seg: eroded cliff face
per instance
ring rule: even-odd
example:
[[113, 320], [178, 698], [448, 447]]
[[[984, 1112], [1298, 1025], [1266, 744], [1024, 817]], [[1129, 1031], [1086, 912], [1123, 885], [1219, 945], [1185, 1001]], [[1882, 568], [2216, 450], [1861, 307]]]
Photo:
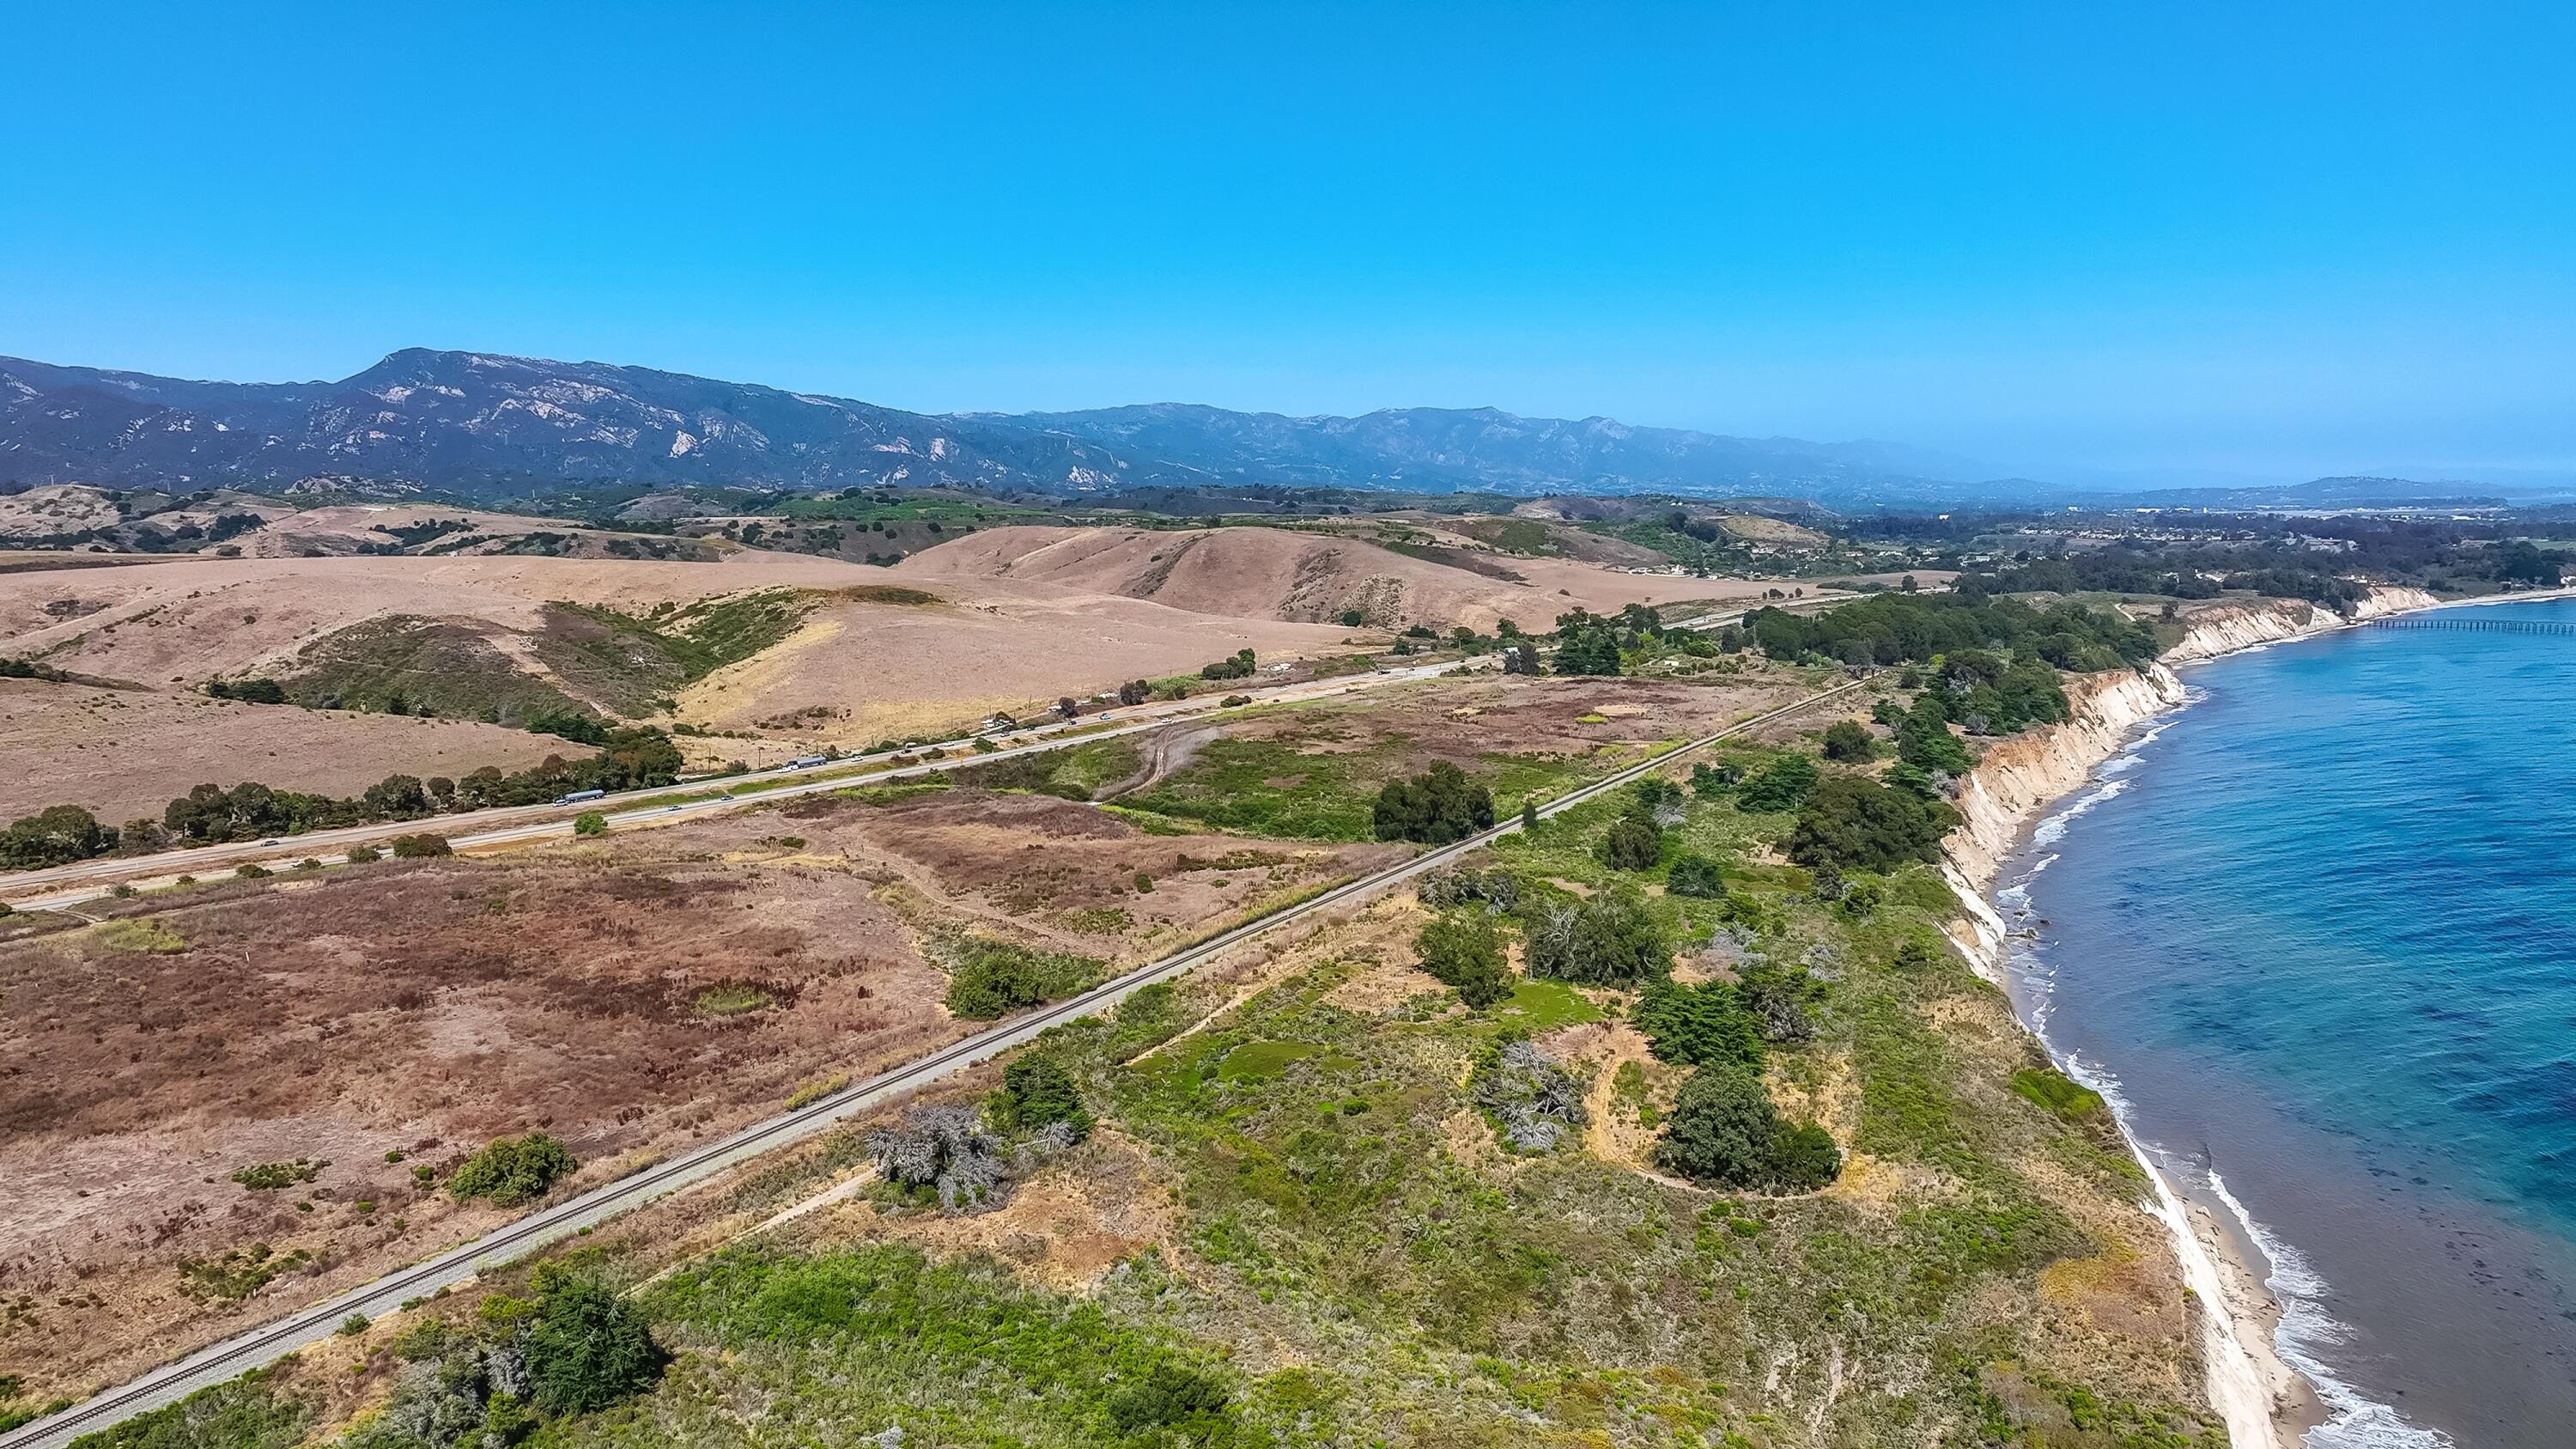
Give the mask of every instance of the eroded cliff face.
[[[1968, 914], [1950, 930], [1979, 974], [2002, 986], [2006, 925], [1985, 897], [2024, 830], [2050, 803], [2074, 791], [2145, 722], [2184, 702], [2184, 688], [2169, 666], [2347, 626], [2335, 613], [2297, 601], [2267, 601], [2205, 610], [2191, 619], [2184, 638], [2143, 671], [2099, 673], [2066, 680], [2073, 720], [1994, 743], [1988, 747], [1954, 798], [1964, 822], [1944, 842], [1944, 872]], [[2227, 1424], [2232, 1441], [2249, 1449], [2296, 1449], [2316, 1402], [2313, 1391], [2280, 1356], [2272, 1333], [2281, 1308], [2206, 1213], [2188, 1203], [2133, 1141], [2130, 1148], [2154, 1189], [2150, 1210], [2166, 1226], [2182, 1276], [2204, 1311], [2195, 1314], [2210, 1404]], [[2437, 602], [2420, 590], [2381, 588], [2363, 600], [2357, 615], [2367, 618], [2429, 606]]]
[[[2183, 702], [2182, 685], [2169, 667], [2348, 626], [2336, 613], [2291, 599], [2209, 608], [2191, 618], [2184, 638], [2141, 672], [2108, 672], [2069, 678], [2067, 690], [2074, 718], [2067, 724], [2036, 729], [1989, 746], [1954, 798], [1964, 822], [1945, 840], [1946, 872], [1972, 914], [1958, 934], [1980, 972], [1996, 979], [2003, 928], [1983, 899], [2023, 831], [2045, 806], [2073, 791], [2143, 723]], [[2375, 588], [2356, 612], [2365, 619], [2434, 605], [2433, 596], [2412, 588]]]
[[[2296, 600], [2267, 600], [2256, 603], [2223, 606], [2194, 615], [2184, 638], [2162, 656], [2166, 665], [2180, 665], [2263, 644], [2282, 641], [2343, 626], [2344, 622], [2333, 612]], [[2377, 586], [2357, 605], [2357, 618], [2366, 619], [2433, 606], [2438, 601], [2420, 589]]]

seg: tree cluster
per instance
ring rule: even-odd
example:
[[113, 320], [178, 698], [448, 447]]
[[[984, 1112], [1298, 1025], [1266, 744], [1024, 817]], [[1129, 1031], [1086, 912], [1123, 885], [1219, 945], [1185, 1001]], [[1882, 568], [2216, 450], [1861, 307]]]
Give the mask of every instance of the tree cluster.
[[1745, 622], [1753, 642], [1772, 658], [1786, 660], [1819, 657], [1856, 665], [1926, 662], [1955, 650], [2028, 650], [2062, 669], [2095, 670], [2139, 665], [2154, 658], [2159, 649], [2151, 627], [2116, 612], [2063, 602], [2041, 610], [2016, 600], [1987, 598], [1972, 590], [1948, 595], [1884, 593], [1813, 615], [1796, 615], [1771, 606], [1756, 611]]
[[1380, 790], [1373, 807], [1373, 833], [1379, 841], [1405, 840], [1443, 846], [1491, 828], [1496, 823], [1490, 788], [1469, 778], [1455, 764], [1438, 760], [1423, 773], [1404, 780], [1391, 781]]
[[1841, 1157], [1830, 1136], [1815, 1124], [1785, 1125], [1759, 1079], [1741, 1064], [1719, 1063], [1696, 1070], [1683, 1086], [1653, 1158], [1657, 1165], [1693, 1180], [1718, 1187], [1788, 1193], [1811, 1192], [1828, 1184], [1840, 1173]]
[[1254, 650], [1246, 648], [1225, 659], [1219, 660], [1202, 667], [1199, 672], [1202, 679], [1219, 680], [1246, 678], [1253, 675], [1256, 667]]
[[1458, 991], [1461, 999], [1470, 1009], [1483, 1010], [1510, 998], [1514, 988], [1503, 941], [1492, 919], [1483, 912], [1449, 911], [1434, 917], [1418, 932], [1415, 943], [1417, 963], [1426, 974]]
[[1537, 902], [1524, 916], [1524, 964], [1530, 975], [1575, 983], [1633, 988], [1670, 974], [1673, 948], [1640, 897], [1630, 890], [1608, 891], [1573, 903]]
[[1824, 781], [1805, 802], [1785, 846], [1789, 857], [1802, 865], [1887, 873], [1911, 862], [1938, 861], [1940, 840], [1959, 818], [1946, 803], [1927, 800], [1913, 791], [1886, 786], [1862, 776], [1838, 775]]

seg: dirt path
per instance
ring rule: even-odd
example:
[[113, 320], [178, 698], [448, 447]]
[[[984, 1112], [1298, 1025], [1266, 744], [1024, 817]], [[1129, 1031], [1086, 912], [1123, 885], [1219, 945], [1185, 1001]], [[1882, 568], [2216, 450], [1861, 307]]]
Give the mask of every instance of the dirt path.
[[1095, 789], [1090, 798], [1094, 803], [1108, 801], [1147, 787], [1186, 767], [1205, 744], [1223, 733], [1218, 726], [1202, 724], [1175, 727], [1151, 732], [1139, 745], [1139, 768], [1129, 776]]

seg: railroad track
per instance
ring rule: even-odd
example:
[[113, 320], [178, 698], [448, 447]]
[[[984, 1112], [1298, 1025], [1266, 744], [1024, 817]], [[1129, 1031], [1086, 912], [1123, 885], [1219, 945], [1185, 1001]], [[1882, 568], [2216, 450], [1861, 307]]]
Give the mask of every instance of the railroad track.
[[[1283, 925], [1372, 897], [1485, 846], [1521, 827], [1517, 816], [1486, 831], [1312, 896], [1117, 977], [1072, 998], [995, 1026], [830, 1095], [566, 1200], [463, 1244], [191, 1354], [61, 1412], [0, 1436], [0, 1449], [53, 1449], [329, 1338], [352, 1313], [378, 1318], [420, 1298], [713, 1176], [745, 1160], [820, 1134], [843, 1121], [1029, 1041], [1050, 1028], [1103, 1011], [1144, 986], [1179, 976]], [[1750, 729], [1794, 717], [1861, 686], [1854, 679], [1673, 747], [1538, 807], [1543, 819], [1612, 792], [1680, 758]]]

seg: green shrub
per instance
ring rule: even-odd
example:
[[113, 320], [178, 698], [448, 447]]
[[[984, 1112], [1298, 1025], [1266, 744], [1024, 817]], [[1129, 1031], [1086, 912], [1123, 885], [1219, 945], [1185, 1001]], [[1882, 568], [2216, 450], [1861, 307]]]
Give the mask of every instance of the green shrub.
[[252, 1191], [270, 1191], [314, 1181], [320, 1171], [329, 1165], [327, 1161], [299, 1159], [292, 1162], [273, 1162], [257, 1164], [240, 1169], [231, 1175], [231, 1180]]
[[1661, 834], [1650, 821], [1630, 813], [1615, 820], [1602, 840], [1601, 856], [1605, 864], [1619, 870], [1640, 871], [1653, 869], [1660, 862]]
[[1670, 894], [1703, 899], [1720, 899], [1726, 894], [1721, 865], [1716, 861], [1703, 855], [1685, 852], [1674, 860], [1667, 874], [1666, 889]]
[[607, 828], [607, 818], [603, 812], [589, 811], [578, 815], [574, 823], [574, 833], [578, 836], [595, 836], [604, 834]]
[[1785, 1127], [1761, 1082], [1740, 1065], [1722, 1064], [1701, 1068], [1684, 1085], [1653, 1156], [1658, 1165], [1699, 1182], [1720, 1187], [1789, 1192], [1811, 1191], [1828, 1183], [1839, 1173], [1840, 1155], [1829, 1135], [1814, 1126]]
[[452, 855], [452, 848], [446, 837], [428, 832], [395, 837], [390, 843], [391, 854], [397, 859], [438, 858]]
[[374, 848], [363, 844], [350, 846], [345, 853], [345, 860], [351, 864], [373, 863], [382, 859], [382, 853]]
[[1424, 925], [1415, 942], [1418, 964], [1427, 975], [1457, 989], [1462, 1000], [1471, 1008], [1482, 1010], [1510, 998], [1514, 987], [1501, 938], [1487, 914], [1481, 911], [1445, 912]]
[[1003, 1086], [995, 1095], [992, 1104], [996, 1125], [1005, 1130], [1032, 1131], [1060, 1123], [1071, 1127], [1076, 1142], [1088, 1136], [1094, 1119], [1085, 1106], [1075, 1079], [1061, 1063], [1042, 1057], [1024, 1057], [1005, 1066]]
[[1702, 799], [1711, 799], [1734, 790], [1742, 778], [1742, 770], [1730, 761], [1694, 763], [1689, 780], [1690, 789]]
[[1758, 1025], [1743, 1005], [1734, 985], [1720, 982], [1685, 985], [1662, 979], [1647, 986], [1632, 1015], [1633, 1023], [1648, 1040], [1650, 1051], [1659, 1060], [1684, 1065], [1701, 1066], [1724, 1062], [1755, 1068], [1763, 1061], [1763, 1045]]
[[543, 1132], [531, 1132], [523, 1137], [496, 1139], [458, 1168], [448, 1181], [448, 1190], [460, 1202], [480, 1198], [502, 1207], [515, 1206], [541, 1197], [559, 1180], [575, 1171], [580, 1164], [559, 1142]]
[[1862, 776], [1839, 776], [1820, 785], [1804, 805], [1786, 845], [1787, 855], [1801, 865], [1886, 873], [1912, 861], [1928, 863], [1939, 860], [1939, 841], [1959, 817], [1944, 803], [1927, 801], [1910, 791], [1887, 787]]
[[1842, 720], [1828, 727], [1823, 735], [1823, 755], [1826, 760], [1845, 763], [1864, 763], [1876, 757], [1876, 742], [1866, 727], [1849, 720]]
[[526, 1359], [536, 1402], [552, 1413], [573, 1416], [609, 1407], [651, 1386], [668, 1360], [651, 1338], [645, 1316], [595, 1273], [549, 1264], [537, 1274], [537, 1311], [526, 1337]]
[[1211, 1443], [1230, 1436], [1225, 1414], [1230, 1396], [1223, 1384], [1212, 1376], [1172, 1364], [1156, 1366], [1143, 1382], [1114, 1393], [1106, 1406], [1111, 1423], [1121, 1434], [1134, 1436], [1157, 1430], [1173, 1432], [1183, 1443]]
[[1490, 790], [1447, 761], [1438, 761], [1421, 774], [1407, 780], [1391, 781], [1381, 789], [1373, 808], [1373, 830], [1378, 840], [1406, 840], [1435, 845], [1449, 844], [1492, 827], [1496, 820]]
[[1099, 963], [1088, 958], [1038, 950], [990, 938], [977, 937], [968, 939], [956, 952], [951, 967], [946, 1003], [954, 1015], [986, 1021], [1016, 1010], [1068, 995], [1097, 978]]
[[1671, 946], [1641, 900], [1634, 892], [1618, 889], [1569, 905], [1538, 901], [1528, 911], [1525, 932], [1525, 964], [1531, 975], [1577, 983], [1633, 987], [1669, 974], [1672, 958]]
[[1803, 755], [1787, 755], [1778, 759], [1743, 783], [1737, 791], [1737, 807], [1748, 813], [1770, 813], [1796, 809], [1818, 786], [1822, 776], [1814, 761]]

